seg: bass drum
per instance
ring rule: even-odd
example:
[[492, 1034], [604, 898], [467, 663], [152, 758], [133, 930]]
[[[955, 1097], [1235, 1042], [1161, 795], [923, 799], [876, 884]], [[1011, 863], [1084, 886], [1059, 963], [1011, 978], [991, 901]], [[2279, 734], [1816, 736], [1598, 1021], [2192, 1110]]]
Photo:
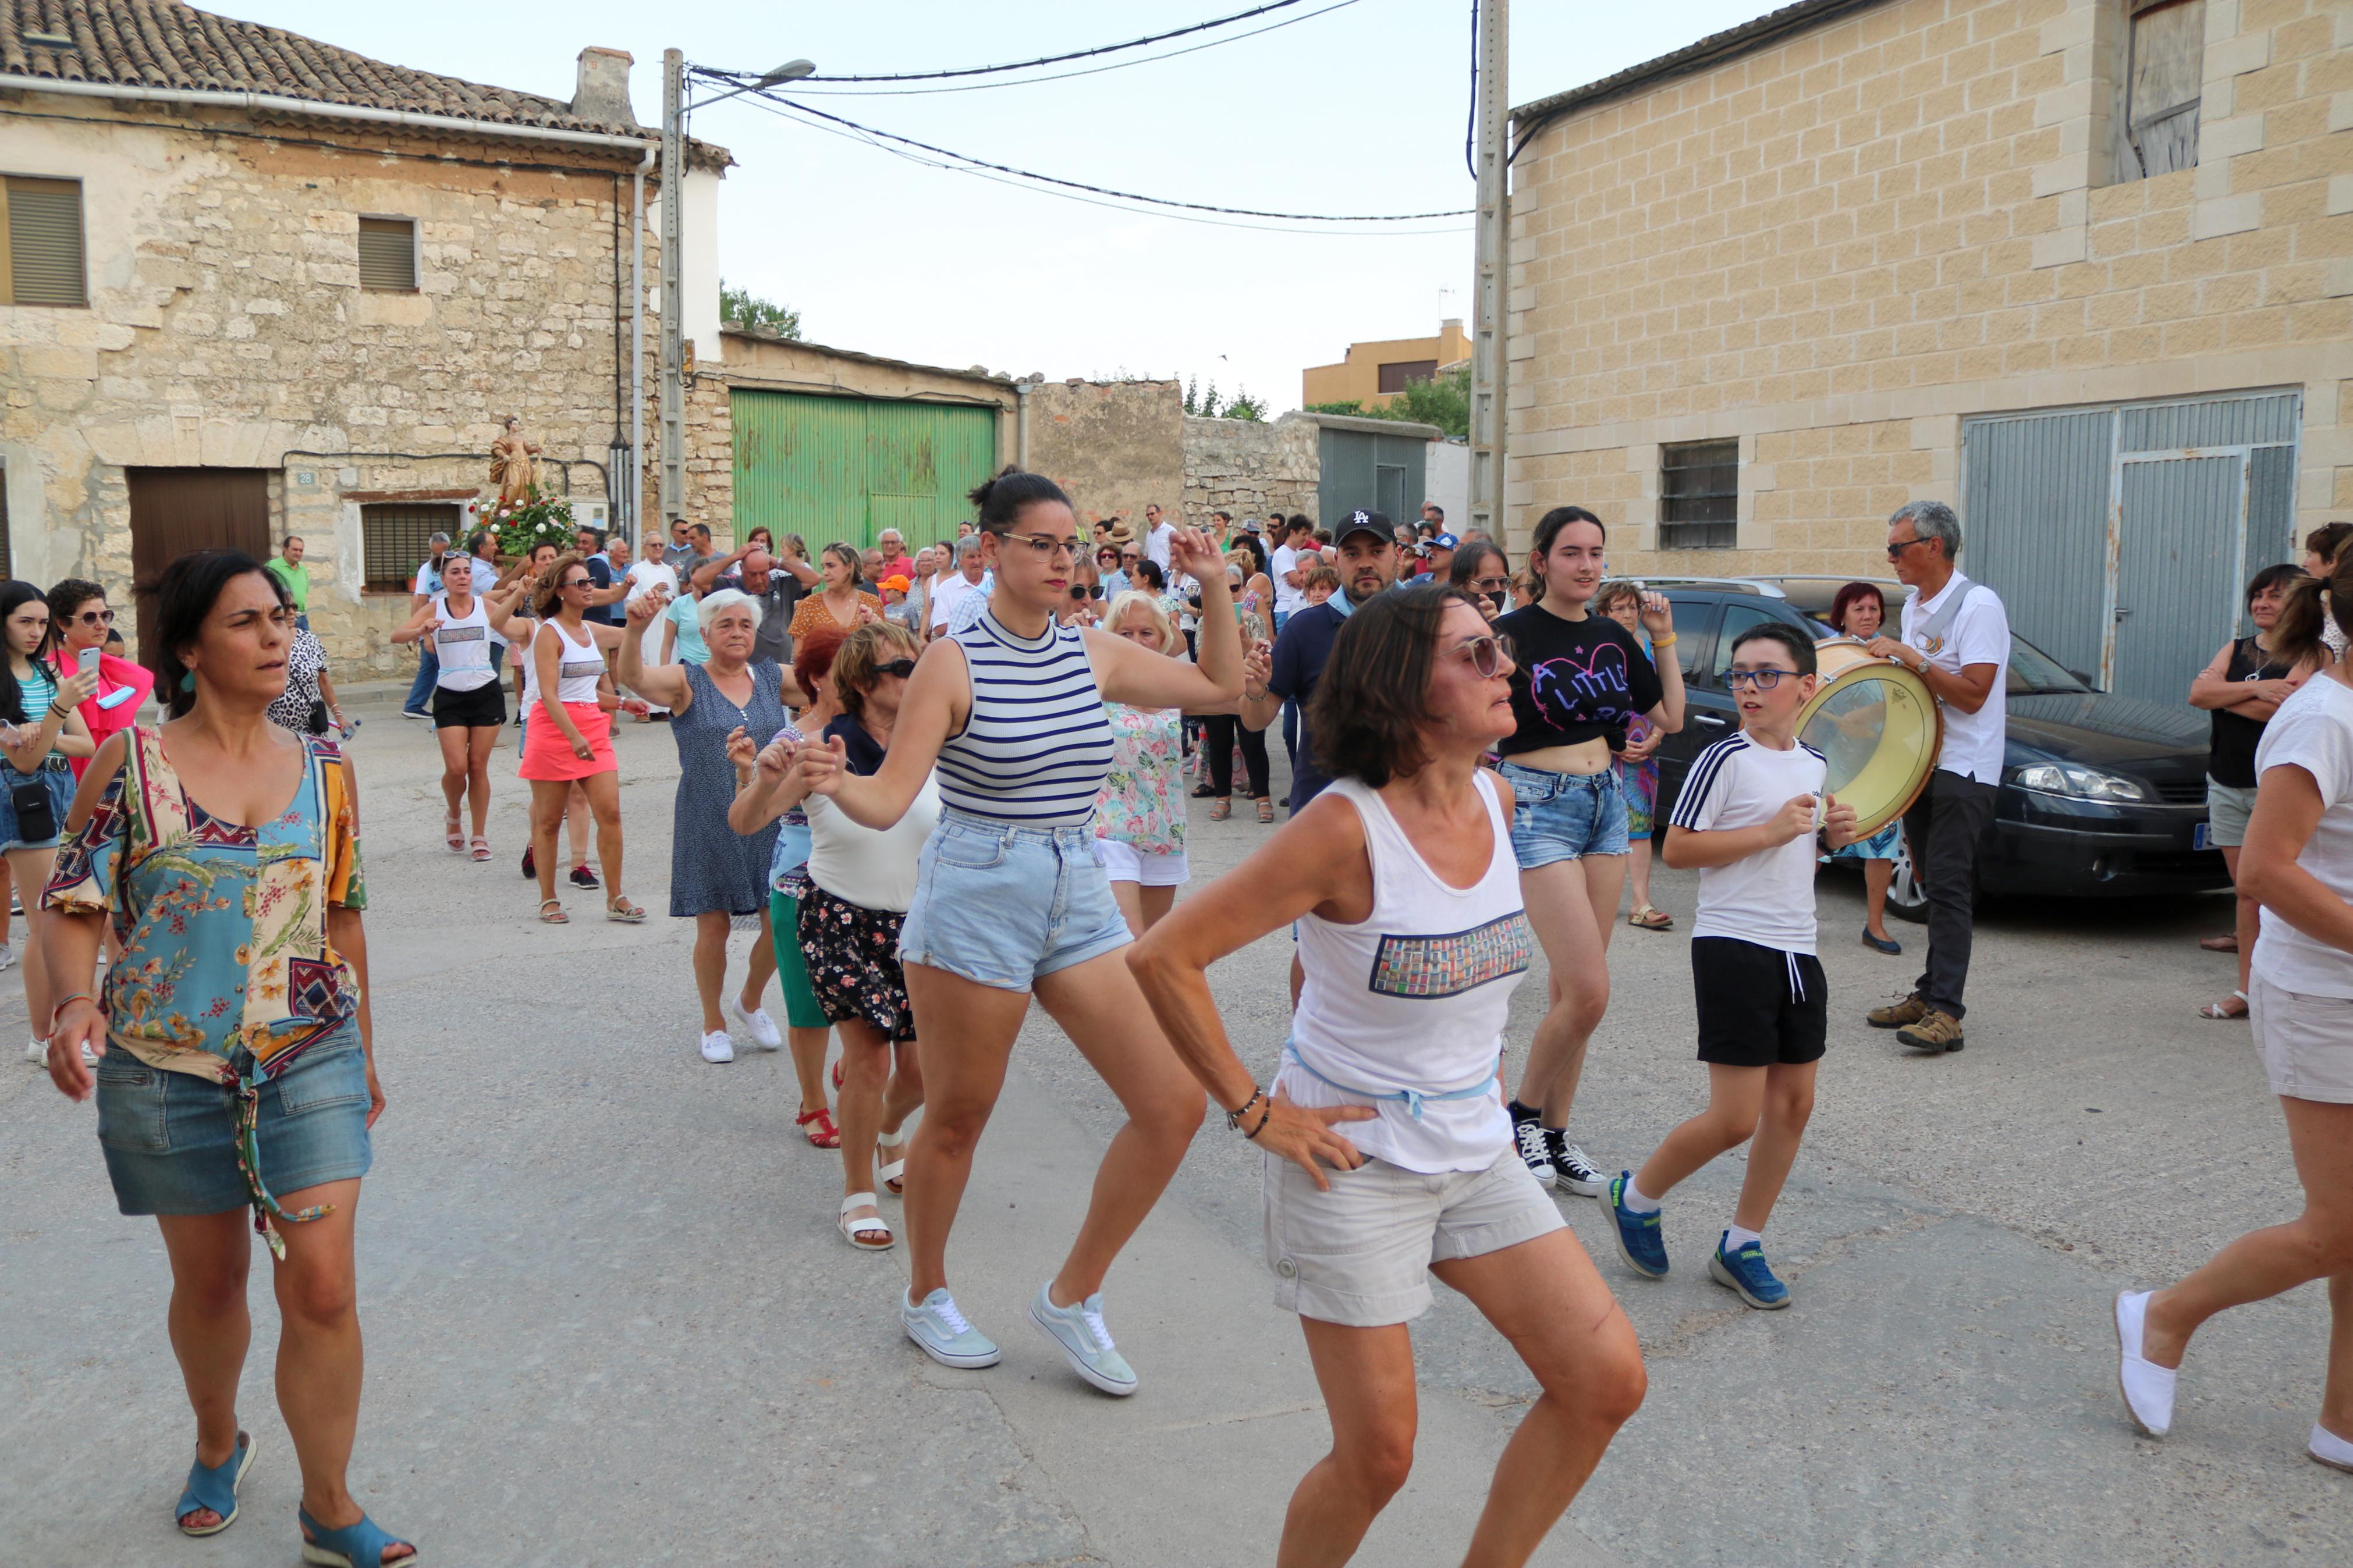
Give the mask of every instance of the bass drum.
[[1867, 838], [1903, 815], [1927, 784], [1941, 750], [1942, 713], [1921, 678], [1892, 660], [1873, 657], [1861, 640], [1838, 637], [1817, 645], [1820, 688], [1800, 711], [1798, 719], [1799, 739], [1826, 757], [1828, 793], [1857, 811], [1856, 839]]

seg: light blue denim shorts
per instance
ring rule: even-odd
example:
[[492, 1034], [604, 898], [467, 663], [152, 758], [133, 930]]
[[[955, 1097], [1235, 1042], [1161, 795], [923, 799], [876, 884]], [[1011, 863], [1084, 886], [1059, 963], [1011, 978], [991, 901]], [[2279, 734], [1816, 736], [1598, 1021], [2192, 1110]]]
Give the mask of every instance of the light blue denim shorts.
[[[96, 1065], [97, 1131], [121, 1215], [210, 1215], [242, 1208], [252, 1201], [236, 1152], [235, 1089], [193, 1075], [149, 1067], [123, 1048], [113, 1046]], [[311, 1186], [364, 1176], [372, 1163], [365, 1059], [355, 1026], [311, 1045], [295, 1063], [259, 1089], [257, 1110], [260, 1176], [269, 1191], [281, 1199]]]
[[[0, 762], [0, 849], [55, 848], [61, 843], [61, 831], [75, 793], [75, 780], [63, 758], [53, 758], [30, 775], [20, 772], [11, 765]], [[15, 812], [13, 792], [16, 787], [38, 784], [47, 794], [52, 816], [60, 831], [41, 838], [26, 838]], [[37, 898], [42, 889], [35, 889], [30, 891]]]
[[1498, 769], [1515, 795], [1511, 841], [1522, 871], [1588, 856], [1623, 856], [1629, 853], [1629, 817], [1625, 798], [1612, 768], [1589, 775], [1574, 775], [1523, 766], [1505, 760]]
[[948, 809], [921, 850], [915, 890], [902, 927], [898, 953], [902, 962], [927, 965], [994, 988], [1027, 993], [1035, 979], [1125, 946], [1132, 939], [1095, 855], [1092, 826], [1029, 827]]

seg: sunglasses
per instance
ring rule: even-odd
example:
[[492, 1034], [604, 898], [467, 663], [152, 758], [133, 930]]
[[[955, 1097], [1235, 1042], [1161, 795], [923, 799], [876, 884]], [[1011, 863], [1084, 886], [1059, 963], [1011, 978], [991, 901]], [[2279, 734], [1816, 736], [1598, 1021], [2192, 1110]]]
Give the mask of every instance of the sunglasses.
[[912, 677], [916, 668], [914, 660], [903, 658], [872, 667], [876, 677], [895, 677], [904, 679]]
[[1890, 562], [1900, 558], [1904, 551], [1927, 541], [1916, 537], [1911, 540], [1890, 543], [1886, 548], [1886, 555]]
[[79, 613], [75, 618], [81, 625], [93, 626], [112, 626], [116, 614], [111, 609], [100, 611], [85, 610]]
[[1726, 684], [1736, 689], [1745, 683], [1762, 690], [1773, 690], [1784, 678], [1799, 679], [1799, 671], [1773, 668], [1754, 670], [1732, 669], [1726, 672]]
[[592, 578], [585, 575], [576, 579], [567, 578], [561, 585], [562, 589], [589, 588], [594, 586]]
[[1461, 643], [1452, 652], [1469, 661], [1477, 674], [1482, 678], [1494, 678], [1513, 664], [1513, 647], [1508, 636], [1486, 635]]
[[1496, 592], [1507, 590], [1511, 581], [1506, 575], [1480, 576], [1471, 580], [1471, 584], [1474, 589], [1484, 592]]

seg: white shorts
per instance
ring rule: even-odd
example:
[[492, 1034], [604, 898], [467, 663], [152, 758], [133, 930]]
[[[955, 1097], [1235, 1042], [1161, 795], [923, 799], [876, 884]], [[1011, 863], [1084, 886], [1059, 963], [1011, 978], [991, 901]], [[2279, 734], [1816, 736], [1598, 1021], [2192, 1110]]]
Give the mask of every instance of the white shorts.
[[2288, 992], [2253, 973], [2248, 993], [2253, 1037], [2274, 1093], [2283, 1097], [2330, 1103], [2353, 1103], [2353, 999]]
[[1094, 840], [1094, 856], [1111, 881], [1136, 883], [1147, 887], [1176, 887], [1189, 880], [1188, 864], [1184, 851], [1163, 853], [1142, 852], [1124, 841], [1099, 837]]

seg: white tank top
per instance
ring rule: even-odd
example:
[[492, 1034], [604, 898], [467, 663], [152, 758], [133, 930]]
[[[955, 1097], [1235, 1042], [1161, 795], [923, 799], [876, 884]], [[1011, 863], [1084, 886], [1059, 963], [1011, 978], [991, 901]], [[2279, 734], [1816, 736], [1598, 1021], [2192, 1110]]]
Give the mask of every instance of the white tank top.
[[1299, 952], [1304, 976], [1286, 1058], [1276, 1082], [1293, 1101], [1311, 1107], [1371, 1103], [1378, 1117], [1339, 1129], [1366, 1153], [1419, 1173], [1484, 1170], [1511, 1147], [1511, 1126], [1496, 1076], [1510, 1000], [1530, 963], [1535, 945], [1524, 911], [1517, 863], [1491, 777], [1482, 769], [1473, 775], [1489, 816], [1493, 841], [1487, 869], [1468, 889], [1449, 886], [1428, 867], [1376, 792], [1356, 780], [1336, 780], [1326, 791], [1350, 802], [1362, 819], [1374, 884], [1375, 904], [1366, 921], [1342, 925], [1308, 913], [1299, 921]]
[[826, 796], [813, 794], [804, 804], [812, 844], [806, 868], [810, 882], [836, 898], [865, 909], [905, 913], [915, 888], [921, 850], [938, 822], [942, 802], [935, 773], [927, 776], [906, 813], [892, 828], [877, 831], [855, 823]]
[[433, 636], [439, 668], [438, 686], [457, 692], [473, 691], [495, 682], [497, 676], [491, 663], [491, 633], [483, 600], [473, 596], [470, 615], [460, 618], [452, 615], [446, 594], [435, 597], [434, 607], [440, 623]]
[[554, 635], [559, 647], [557, 701], [564, 705], [593, 704], [597, 700], [596, 689], [607, 667], [592, 633], [584, 626], [584, 641], [575, 643], [564, 632], [561, 623], [551, 617], [539, 622], [532, 650], [527, 700], [536, 700], [536, 666], [537, 640], [540, 636]]

